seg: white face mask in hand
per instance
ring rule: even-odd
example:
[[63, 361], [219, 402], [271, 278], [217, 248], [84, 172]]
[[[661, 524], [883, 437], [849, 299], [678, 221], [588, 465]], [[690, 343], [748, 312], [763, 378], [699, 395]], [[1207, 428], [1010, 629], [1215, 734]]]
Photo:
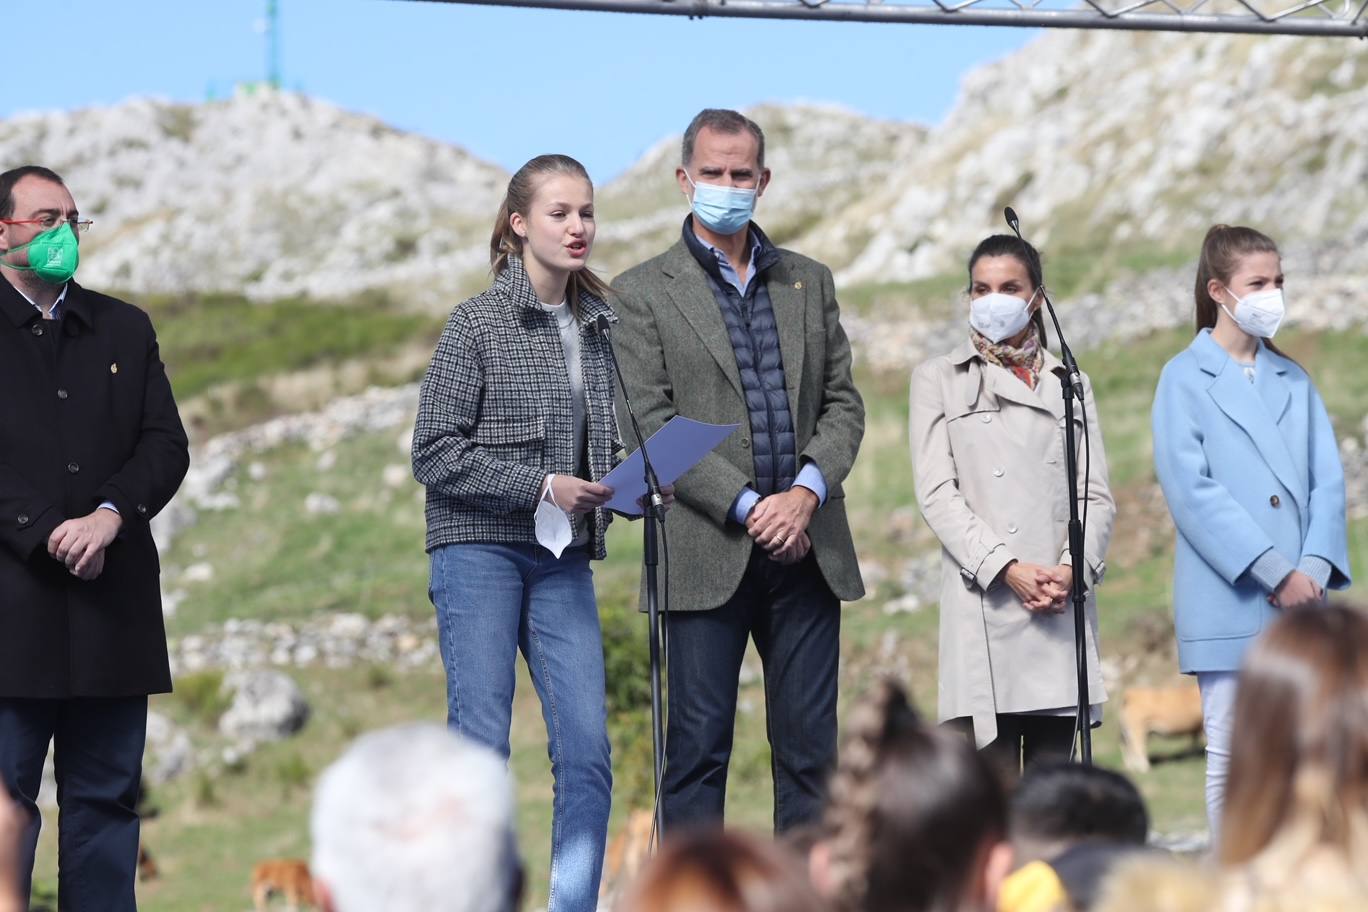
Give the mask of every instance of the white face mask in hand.
[[1282, 290], [1277, 288], [1252, 293], [1241, 299], [1227, 288], [1226, 290], [1236, 301], [1235, 310], [1233, 314], [1222, 302], [1221, 307], [1245, 333], [1260, 338], [1273, 339], [1285, 315], [1285, 304]]
[[1002, 293], [992, 293], [972, 300], [970, 312], [970, 325], [993, 343], [999, 343], [1020, 333], [1027, 325], [1030, 319], [1030, 302], [1015, 296]]
[[572, 527], [568, 515], [555, 504], [548, 488], [548, 495], [539, 502], [534, 515], [535, 533], [538, 542], [558, 559], [570, 544], [573, 538]]

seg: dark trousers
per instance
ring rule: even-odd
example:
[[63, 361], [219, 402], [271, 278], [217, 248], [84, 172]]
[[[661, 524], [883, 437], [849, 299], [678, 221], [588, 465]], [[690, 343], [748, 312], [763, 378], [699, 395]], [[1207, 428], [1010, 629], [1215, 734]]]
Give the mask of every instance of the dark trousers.
[[136, 811], [146, 730], [147, 700], [145, 696], [118, 698], [30, 699], [0, 698], [0, 776], [19, 805], [31, 816], [21, 839], [19, 865], [21, 897], [27, 902], [41, 821], [36, 802], [49, 743], [53, 743], [59, 814], [59, 908], [65, 912], [136, 910], [135, 879], [139, 846], [139, 819]]
[[[998, 737], [983, 749], [983, 754], [1010, 780], [1014, 780], [1024, 768], [1040, 762], [1068, 762], [1072, 750], [1077, 722], [1076, 715], [1062, 716], [1011, 714], [997, 714]], [[960, 717], [945, 724], [963, 732], [972, 739], [973, 735], [972, 719]]]
[[836, 757], [840, 608], [811, 554], [801, 563], [787, 567], [771, 561], [762, 549], [756, 546], [736, 594], [721, 607], [706, 611], [672, 613], [668, 620], [668, 726], [662, 805], [666, 828], [722, 823], [728, 766], [733, 743], [739, 674], [748, 640], [753, 637], [764, 669], [767, 734], [771, 749], [776, 832], [819, 819], [827, 780]]

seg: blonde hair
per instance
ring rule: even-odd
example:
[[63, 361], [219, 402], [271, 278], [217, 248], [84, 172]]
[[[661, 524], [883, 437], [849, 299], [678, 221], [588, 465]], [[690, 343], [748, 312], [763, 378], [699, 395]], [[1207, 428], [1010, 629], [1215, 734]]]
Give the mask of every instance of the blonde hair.
[[[1220, 855], [1225, 865], [1243, 864], [1277, 845], [1277, 854], [1331, 846], [1351, 861], [1368, 866], [1368, 614], [1341, 604], [1290, 613], [1281, 616], [1254, 646], [1241, 673], [1234, 718], [1230, 768], [1221, 830]], [[1287, 858], [1288, 865], [1300, 864], [1303, 859]]]
[[[592, 183], [584, 166], [569, 156], [557, 154], [544, 154], [531, 159], [517, 170], [511, 178], [496, 217], [490, 243], [491, 270], [496, 277], [508, 268], [509, 257], [523, 257], [523, 239], [513, 231], [510, 220], [514, 212], [527, 217], [536, 192], [545, 179], [558, 174], [581, 178], [589, 184], [592, 192]], [[578, 271], [570, 274], [566, 287], [567, 299], [573, 309], [578, 315], [580, 296], [587, 293], [606, 301], [609, 290], [608, 285], [586, 266]]]

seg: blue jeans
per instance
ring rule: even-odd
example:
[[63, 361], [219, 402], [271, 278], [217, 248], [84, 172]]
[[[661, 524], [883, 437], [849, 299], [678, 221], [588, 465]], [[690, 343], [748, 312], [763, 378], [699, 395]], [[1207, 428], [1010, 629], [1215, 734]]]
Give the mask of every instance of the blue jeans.
[[522, 651], [542, 706], [554, 781], [549, 912], [592, 912], [596, 907], [611, 804], [611, 761], [606, 727], [605, 680], [602, 641], [588, 553], [585, 548], [571, 548], [558, 559], [540, 545], [482, 543], [445, 545], [432, 551], [430, 596], [436, 608], [441, 649], [447, 680], [448, 724], [451, 729], [508, 757], [517, 652]]

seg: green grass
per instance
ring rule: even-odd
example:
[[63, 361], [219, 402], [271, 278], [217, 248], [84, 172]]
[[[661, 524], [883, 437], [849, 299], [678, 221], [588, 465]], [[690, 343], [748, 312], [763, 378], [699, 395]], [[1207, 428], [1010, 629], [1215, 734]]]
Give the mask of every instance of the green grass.
[[138, 303], [150, 312], [158, 330], [160, 346], [178, 397], [191, 398], [223, 383], [253, 381], [265, 376], [356, 357], [380, 355], [406, 342], [434, 338], [441, 325], [430, 317], [399, 311], [383, 294], [371, 293], [343, 302], [320, 303], [299, 298], [257, 303], [235, 295], [220, 294], [138, 297]]
[[[251, 482], [244, 466], [230, 484], [242, 500], [242, 509], [202, 515], [200, 522], [178, 539], [165, 560], [167, 585], [176, 585], [177, 569], [207, 558], [217, 570], [213, 583], [187, 585], [188, 596], [167, 625], [173, 635], [196, 631], [209, 623], [237, 616], [268, 620], [306, 617], [321, 611], [355, 611], [373, 617], [388, 613], [426, 613], [426, 561], [423, 551], [423, 519], [418, 485], [407, 483], [397, 489], [384, 486], [381, 475], [386, 465], [408, 466], [408, 455], [397, 448], [398, 429], [381, 434], [354, 438], [337, 446], [337, 466], [327, 473], [317, 470], [319, 454], [302, 445], [287, 447], [263, 458], [269, 472], [262, 482]], [[313, 491], [333, 496], [341, 503], [338, 515], [311, 515], [304, 510], [304, 500]]]
[[1197, 244], [1158, 247], [1114, 244], [1099, 252], [1091, 238], [1085, 238], [1076, 246], [1056, 244], [1050, 253], [1042, 255], [1046, 283], [1054, 300], [1101, 290], [1118, 279], [1129, 276], [1142, 280], [1145, 273], [1158, 269], [1180, 267], [1193, 262], [1192, 250], [1197, 248]]
[[862, 284], [842, 289], [841, 304], [844, 310], [868, 319], [905, 320], [909, 315], [933, 318], [949, 313], [956, 299], [965, 289], [968, 281], [964, 275], [956, 273], [935, 276], [911, 282]]

